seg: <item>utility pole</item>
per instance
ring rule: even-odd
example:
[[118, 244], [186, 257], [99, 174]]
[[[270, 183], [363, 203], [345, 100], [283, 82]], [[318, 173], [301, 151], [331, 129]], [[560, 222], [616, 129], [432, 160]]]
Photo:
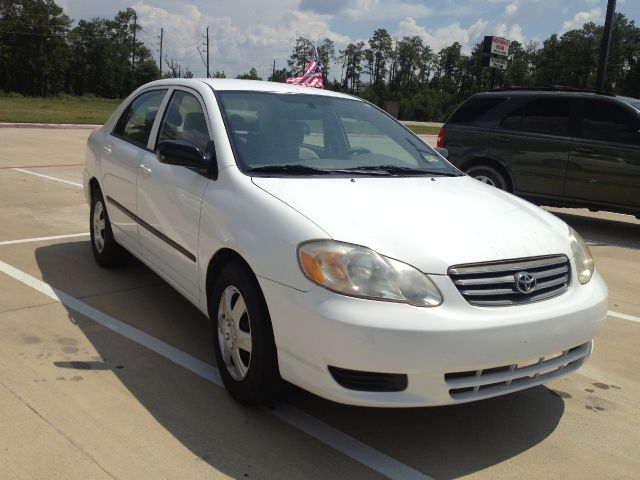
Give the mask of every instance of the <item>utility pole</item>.
[[132, 51], [132, 90], [135, 85], [135, 52], [136, 42], [137, 20], [137, 13], [134, 12], [133, 34]]
[[206, 60], [207, 78], [210, 78], [210, 66], [209, 45], [209, 27], [207, 27], [206, 32]]
[[273, 62], [272, 79], [275, 77], [275, 69], [276, 61], [275, 58]]
[[597, 90], [602, 91], [606, 88], [604, 84], [609, 52], [613, 26], [613, 19], [615, 11], [616, 0], [608, 0], [606, 16], [601, 46], [600, 57], [597, 74], [596, 87]]
[[163, 41], [163, 28], [161, 28], [160, 37], [160, 57], [159, 62], [160, 78], [162, 78], [162, 69]]

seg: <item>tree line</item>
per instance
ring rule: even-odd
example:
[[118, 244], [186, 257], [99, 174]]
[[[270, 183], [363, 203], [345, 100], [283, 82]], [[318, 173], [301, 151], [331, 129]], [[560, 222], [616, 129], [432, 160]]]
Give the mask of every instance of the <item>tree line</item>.
[[[326, 39], [317, 50], [325, 69], [325, 88], [355, 94], [381, 106], [387, 101], [400, 102], [400, 118], [416, 120], [443, 120], [461, 102], [473, 93], [493, 88], [562, 86], [588, 90], [595, 89], [603, 26], [588, 22], [578, 29], [571, 30], [561, 35], [553, 34], [540, 44], [533, 41], [523, 43], [511, 41], [507, 70], [499, 71], [483, 66], [483, 43], [477, 43], [469, 54], [463, 53], [461, 44], [456, 42], [436, 52], [418, 36], [410, 36], [394, 39], [385, 28], [376, 29], [368, 40], [350, 44], [336, 53], [332, 40]], [[640, 29], [622, 13], [616, 13], [605, 82], [607, 91], [640, 99]], [[313, 47], [312, 41], [299, 36], [288, 61], [288, 69], [277, 70], [269, 80], [281, 81], [304, 68]], [[338, 66], [339, 71], [333, 72], [334, 81], [327, 81], [331, 64]]]
[[[401, 118], [417, 120], [443, 120], [457, 104], [473, 93], [489, 89], [493, 82], [496, 87], [519, 86], [527, 87], [559, 85], [584, 89], [594, 89], [603, 27], [591, 22], [561, 35], [554, 34], [539, 44], [532, 41], [523, 44], [511, 41], [508, 68], [492, 77], [492, 69], [483, 66], [482, 43], [477, 43], [469, 54], [464, 53], [458, 41], [435, 52], [420, 36], [406, 36], [395, 40], [385, 28], [376, 29], [368, 40], [350, 43], [338, 52], [329, 38], [316, 45], [323, 69], [325, 88], [357, 95], [381, 106], [387, 101], [399, 101]], [[151, 51], [140, 37], [143, 28], [137, 23], [136, 12], [130, 8], [119, 12], [112, 18], [81, 20], [72, 28], [72, 21], [53, 0], [0, 0], [0, 91], [33, 96], [50, 96], [62, 94], [91, 95], [110, 98], [122, 98], [138, 86], [160, 77], [160, 71]], [[607, 89], [626, 96], [640, 98], [640, 30], [633, 21], [618, 13], [615, 17], [606, 81]], [[315, 46], [309, 39], [298, 37], [285, 67], [274, 71], [268, 79], [281, 82], [303, 71]], [[164, 77], [193, 76], [189, 69], [166, 58]], [[261, 79], [254, 67], [236, 78]], [[226, 77], [223, 70], [212, 74], [218, 78]]]

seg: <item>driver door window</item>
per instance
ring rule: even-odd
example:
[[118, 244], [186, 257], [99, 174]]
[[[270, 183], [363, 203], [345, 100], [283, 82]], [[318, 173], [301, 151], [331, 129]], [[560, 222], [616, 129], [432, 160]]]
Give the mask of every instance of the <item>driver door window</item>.
[[178, 90], [174, 92], [166, 109], [165, 114], [159, 129], [158, 142], [165, 140], [179, 140], [188, 142], [196, 146], [201, 152], [205, 152], [210, 138], [205, 115], [200, 103], [194, 95], [184, 91]]

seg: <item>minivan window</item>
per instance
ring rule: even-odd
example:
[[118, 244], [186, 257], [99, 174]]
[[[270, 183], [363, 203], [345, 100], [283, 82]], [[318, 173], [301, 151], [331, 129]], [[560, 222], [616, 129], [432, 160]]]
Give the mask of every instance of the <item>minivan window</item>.
[[593, 99], [584, 100], [581, 136], [584, 138], [595, 140], [636, 145], [640, 145], [640, 119], [638, 115], [620, 105], [613, 102]]
[[516, 109], [512, 112], [507, 115], [502, 121], [500, 125], [503, 128], [511, 129], [516, 130], [522, 130], [522, 119], [524, 112], [524, 106], [520, 106], [520, 107]]
[[129, 141], [134, 144], [146, 149], [151, 130], [160, 106], [164, 98], [167, 91], [166, 89], [145, 92], [135, 98], [125, 110], [117, 123], [113, 133], [118, 136]]
[[571, 108], [571, 98], [565, 97], [558, 98], [554, 96], [547, 98], [541, 98], [527, 103], [525, 107], [525, 111], [522, 122], [522, 128], [527, 131], [545, 133], [559, 135], [567, 135], [569, 132], [569, 120]]
[[472, 98], [460, 106], [453, 114], [447, 123], [471, 124], [478, 120], [482, 116], [486, 114], [507, 100], [507, 97], [489, 96], [479, 96], [481, 97]]
[[500, 124], [501, 128], [559, 135], [568, 135], [569, 131], [569, 121], [572, 99], [567, 97], [561, 98], [553, 97], [536, 99], [520, 106], [503, 118]]

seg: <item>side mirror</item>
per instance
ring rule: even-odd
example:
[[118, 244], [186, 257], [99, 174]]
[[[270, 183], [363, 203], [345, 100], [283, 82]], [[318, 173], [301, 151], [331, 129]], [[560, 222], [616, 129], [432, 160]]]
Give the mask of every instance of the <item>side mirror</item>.
[[447, 148], [439, 147], [435, 147], [436, 152], [437, 152], [443, 157], [446, 159], [448, 159], [448, 157], [449, 153]]
[[216, 180], [217, 176], [217, 165], [213, 141], [209, 141], [207, 147], [207, 151], [203, 153], [198, 147], [188, 142], [180, 140], [164, 140], [159, 142], [156, 152], [159, 162], [167, 164], [194, 168], [203, 173], [210, 173]]

